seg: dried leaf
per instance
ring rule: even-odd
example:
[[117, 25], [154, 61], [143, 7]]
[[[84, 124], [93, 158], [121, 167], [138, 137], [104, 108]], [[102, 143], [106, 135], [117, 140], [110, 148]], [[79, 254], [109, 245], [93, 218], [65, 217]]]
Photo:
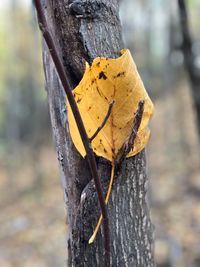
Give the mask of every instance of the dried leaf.
[[[149, 130], [147, 127], [149, 120], [153, 112], [153, 105], [145, 89], [129, 50], [123, 50], [121, 55], [118, 59], [99, 58], [95, 58], [91, 66], [87, 63], [84, 75], [78, 86], [74, 89], [73, 93], [84, 123], [88, 136], [91, 137], [102, 123], [105, 117], [109, 107], [109, 104], [114, 100], [115, 102], [113, 106], [112, 111], [105, 125], [92, 142], [93, 149], [96, 155], [103, 157], [110, 161], [114, 159], [126, 139], [130, 134], [135, 112], [136, 112], [139, 101], [144, 100], [145, 102], [143, 115], [140, 127], [137, 136], [135, 140], [133, 149], [128, 155], [128, 157], [135, 155], [144, 148], [149, 138]], [[84, 158], [86, 154], [71, 110], [68, 104], [69, 128], [72, 139], [77, 149]]]

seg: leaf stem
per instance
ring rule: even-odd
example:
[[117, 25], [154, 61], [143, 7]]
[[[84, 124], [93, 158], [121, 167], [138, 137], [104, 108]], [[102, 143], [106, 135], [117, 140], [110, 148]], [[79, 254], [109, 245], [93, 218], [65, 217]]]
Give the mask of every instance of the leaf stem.
[[80, 133], [83, 144], [86, 151], [88, 161], [91, 173], [94, 180], [97, 193], [98, 197], [103, 218], [104, 234], [105, 258], [105, 266], [108, 267], [110, 266], [110, 246], [109, 225], [108, 215], [107, 211], [102, 188], [98, 174], [96, 162], [94, 154], [91, 145], [90, 141], [87, 134], [80, 114], [72, 93], [72, 88], [69, 81], [67, 76], [63, 65], [57, 52], [56, 47], [50, 32], [48, 28], [46, 19], [43, 10], [42, 5], [40, 0], [35, 0], [34, 2], [36, 7], [39, 25], [43, 35], [56, 68], [59, 77], [61, 81], [66, 94], [74, 116], [78, 129]]

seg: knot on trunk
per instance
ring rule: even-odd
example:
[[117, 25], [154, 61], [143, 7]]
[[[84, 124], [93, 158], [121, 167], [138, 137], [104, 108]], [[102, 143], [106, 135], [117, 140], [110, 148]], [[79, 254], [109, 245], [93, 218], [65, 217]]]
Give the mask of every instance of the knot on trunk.
[[112, 1], [103, 0], [75, 0], [70, 3], [69, 8], [72, 14], [73, 14], [77, 17], [82, 18], [98, 19], [105, 18], [103, 19], [108, 18], [108, 14], [116, 14], [118, 17], [116, 8], [112, 3]]

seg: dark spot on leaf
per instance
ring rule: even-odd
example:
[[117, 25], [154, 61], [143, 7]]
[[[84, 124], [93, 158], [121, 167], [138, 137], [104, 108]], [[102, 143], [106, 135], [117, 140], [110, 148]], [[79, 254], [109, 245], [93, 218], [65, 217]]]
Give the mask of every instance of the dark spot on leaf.
[[100, 144], [102, 144], [102, 139], [100, 139]]
[[120, 72], [122, 73], [118, 73], [118, 76], [125, 76], [125, 72]]
[[88, 132], [91, 132], [91, 129], [89, 129]]
[[118, 78], [123, 76], [124, 77], [125, 76], [125, 72], [120, 72], [115, 76], [114, 77], [114, 78]]
[[88, 110], [91, 110], [91, 106], [89, 106]]
[[100, 66], [100, 62], [99, 61], [96, 65], [96, 66]]
[[103, 79], [106, 80], [107, 78], [107, 77], [103, 71], [102, 70], [99, 74], [99, 79]]
[[95, 79], [92, 79], [91, 83], [92, 85], [95, 81]]
[[96, 118], [99, 119], [99, 116]]
[[82, 99], [80, 98], [78, 98], [77, 101], [77, 103], [80, 103]]
[[107, 151], [104, 147], [104, 152], [107, 153]]

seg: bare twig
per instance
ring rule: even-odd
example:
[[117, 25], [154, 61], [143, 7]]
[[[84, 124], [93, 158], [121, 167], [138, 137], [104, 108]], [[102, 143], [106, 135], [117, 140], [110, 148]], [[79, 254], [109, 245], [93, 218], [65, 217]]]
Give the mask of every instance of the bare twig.
[[111, 113], [113, 105], [114, 105], [115, 101], [114, 99], [109, 105], [108, 111], [101, 125], [100, 126], [92, 136], [89, 140], [90, 140], [91, 143], [93, 140], [98, 134], [105, 125]]
[[65, 91], [70, 105], [79, 131], [81, 136], [81, 138], [87, 154], [87, 157], [91, 173], [94, 180], [98, 197], [103, 218], [104, 231], [105, 245], [105, 266], [110, 267], [110, 246], [109, 227], [108, 216], [104, 198], [103, 196], [103, 192], [99, 177], [98, 176], [97, 168], [94, 154], [87, 134], [80, 114], [72, 93], [72, 88], [68, 79], [63, 65], [57, 52], [55, 44], [53, 40], [50, 32], [48, 28], [47, 23], [40, 0], [36, 0], [34, 1], [37, 12], [39, 24], [41, 30], [44, 38], [48, 47], [54, 63], [59, 77], [62, 83], [63, 87]]
[[144, 101], [139, 101], [138, 105], [138, 109], [137, 110], [134, 118], [130, 135], [128, 137], [124, 143], [119, 151], [117, 156], [116, 157], [115, 164], [116, 166], [120, 166], [120, 165], [123, 161], [127, 155], [133, 147], [135, 139], [137, 135], [138, 130], [140, 126], [144, 110]]

